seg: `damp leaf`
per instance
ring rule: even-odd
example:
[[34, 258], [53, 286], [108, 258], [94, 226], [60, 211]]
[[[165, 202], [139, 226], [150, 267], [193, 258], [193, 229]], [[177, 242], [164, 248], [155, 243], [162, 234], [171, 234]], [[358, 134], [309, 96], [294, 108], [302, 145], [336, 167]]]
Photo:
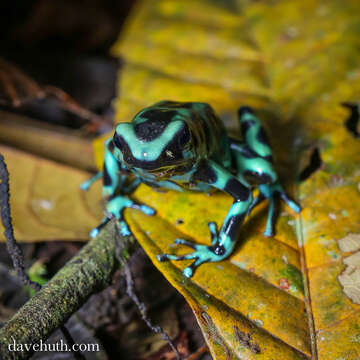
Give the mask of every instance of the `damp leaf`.
[[[115, 102], [117, 121], [129, 121], [142, 108], [160, 100], [203, 101], [211, 104], [225, 123], [230, 134], [240, 135], [235, 113], [238, 107], [245, 104], [255, 108], [269, 133], [280, 177], [286, 188], [300, 199], [303, 210], [298, 217], [281, 204], [274, 238], [264, 238], [266, 205], [252, 212], [241, 229], [237, 247], [228, 260], [199, 266], [193, 278], [187, 279], [181, 274], [187, 262], [159, 263], [155, 258], [158, 253], [186, 253], [188, 249], [174, 246], [173, 242], [177, 237], [188, 238], [200, 243], [210, 244], [207, 222], [214, 221], [221, 224], [232, 201], [228, 195], [219, 192], [213, 195], [166, 192], [161, 194], [141, 185], [133, 196], [157, 210], [157, 216], [149, 217], [135, 210], [127, 211], [126, 216], [137, 238], [154, 263], [164, 275], [186, 298], [193, 310], [215, 359], [354, 359], [360, 355], [360, 307], [354, 300], [353, 291], [358, 285], [358, 277], [343, 280], [358, 250], [342, 249], [338, 242], [349, 234], [360, 234], [360, 171], [360, 142], [349, 130], [349, 118], [355, 114], [347, 104], [357, 107], [360, 96], [360, 16], [360, 3], [355, 0], [340, 3], [336, 0], [254, 1], [239, 0], [216, 2], [204, 0], [189, 2], [178, 0], [160, 0], [155, 2], [139, 1], [125, 30], [111, 53], [124, 59], [125, 63], [119, 82], [119, 96]], [[103, 138], [95, 142], [97, 164], [103, 163]], [[295, 182], [299, 175], [305, 173], [300, 182]]]

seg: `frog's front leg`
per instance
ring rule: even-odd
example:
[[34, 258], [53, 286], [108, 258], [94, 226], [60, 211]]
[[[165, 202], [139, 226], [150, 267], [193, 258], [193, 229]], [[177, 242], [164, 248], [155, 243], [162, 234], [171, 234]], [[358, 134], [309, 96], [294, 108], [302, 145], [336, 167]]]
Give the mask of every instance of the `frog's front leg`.
[[[131, 234], [129, 227], [124, 219], [123, 215], [125, 208], [133, 208], [138, 209], [148, 215], [152, 215], [155, 213], [154, 209], [137, 203], [124, 195], [132, 193], [141, 182], [139, 178], [135, 179], [126, 186], [126, 175], [121, 174], [121, 164], [117, 161], [112, 152], [114, 146], [110, 138], [105, 144], [105, 156], [103, 170], [81, 186], [82, 190], [87, 190], [92, 183], [102, 174], [103, 180], [103, 186], [102, 191], [103, 195], [106, 200], [105, 211], [106, 215], [98, 226], [90, 231], [90, 237], [96, 237], [104, 226], [114, 217], [119, 221], [120, 227], [120, 232], [124, 237]], [[115, 194], [119, 189], [121, 194]]]
[[[139, 204], [127, 197], [122, 195], [117, 195], [108, 199], [106, 206], [106, 211], [107, 215], [99, 226], [91, 231], [97, 231], [100, 225], [100, 228], [104, 226], [111, 218], [115, 217], [118, 221], [120, 225], [120, 232], [122, 236], [127, 236], [132, 235], [128, 225], [124, 219], [124, 209], [129, 208], [137, 209], [148, 215], [152, 215], [156, 212], [151, 208], [145, 205]], [[90, 235], [96, 236], [98, 232]]]
[[187, 277], [191, 277], [196, 267], [206, 262], [215, 262], [223, 260], [232, 253], [235, 243], [236, 236], [240, 226], [248, 212], [252, 199], [250, 187], [246, 184], [241, 182], [227, 170], [210, 160], [204, 160], [196, 171], [193, 176], [193, 180], [206, 183], [228, 193], [234, 197], [234, 201], [224, 221], [220, 231], [217, 230], [215, 223], [209, 222], [209, 228], [212, 240], [210, 246], [195, 244], [189, 241], [182, 239], [177, 239], [175, 244], [180, 244], [188, 246], [194, 249], [194, 252], [181, 256], [167, 254], [157, 255], [158, 261], [175, 260], [181, 260], [194, 259], [195, 261], [189, 266], [185, 268], [183, 273]]

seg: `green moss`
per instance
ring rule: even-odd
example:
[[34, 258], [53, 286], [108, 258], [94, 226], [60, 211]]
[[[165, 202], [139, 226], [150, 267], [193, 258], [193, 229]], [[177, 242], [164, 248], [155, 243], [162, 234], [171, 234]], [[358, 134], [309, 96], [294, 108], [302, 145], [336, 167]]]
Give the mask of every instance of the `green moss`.
[[[38, 261], [37, 261], [29, 268], [28, 273], [30, 280], [35, 282], [42, 286], [45, 285], [48, 280], [46, 277], [47, 272], [46, 267], [45, 265]], [[28, 286], [26, 286], [26, 289], [31, 297], [35, 294], [35, 290], [31, 288]]]

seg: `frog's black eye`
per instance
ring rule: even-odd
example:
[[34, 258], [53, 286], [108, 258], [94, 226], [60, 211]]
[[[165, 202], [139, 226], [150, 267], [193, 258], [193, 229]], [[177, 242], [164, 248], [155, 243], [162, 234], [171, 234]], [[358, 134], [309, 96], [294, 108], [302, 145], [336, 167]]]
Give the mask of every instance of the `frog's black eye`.
[[178, 143], [181, 149], [183, 147], [189, 142], [190, 138], [190, 133], [188, 127], [187, 128], [186, 124], [179, 135], [178, 139]]
[[116, 133], [115, 132], [113, 139], [113, 141], [116, 147], [120, 150], [122, 150], [124, 147], [124, 139]]

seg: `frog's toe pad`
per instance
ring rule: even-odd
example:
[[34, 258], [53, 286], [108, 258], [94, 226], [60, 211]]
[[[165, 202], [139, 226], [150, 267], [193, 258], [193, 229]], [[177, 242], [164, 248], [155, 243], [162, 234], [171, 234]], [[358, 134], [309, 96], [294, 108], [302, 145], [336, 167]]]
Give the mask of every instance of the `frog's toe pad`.
[[110, 218], [109, 217], [105, 217], [99, 225], [95, 228], [90, 231], [89, 235], [92, 239], [93, 238], [97, 237], [100, 232], [100, 231], [110, 220]]
[[141, 204], [140, 209], [144, 214], [149, 215], [154, 215], [156, 211], [152, 208], [148, 206], [144, 205], [142, 205]]
[[271, 229], [272, 230], [266, 229], [263, 234], [265, 237], [273, 237], [274, 235], [274, 231]]
[[79, 186], [82, 191], [88, 191], [90, 187], [91, 183], [90, 185], [90, 182], [87, 181], [83, 183]]
[[294, 211], [297, 213], [300, 213], [301, 212], [301, 208], [298, 204], [293, 201], [292, 200], [290, 204], [289, 202], [289, 205], [292, 209]]
[[279, 190], [280, 197], [294, 212], [299, 213], [301, 212], [301, 207], [293, 200], [289, 197], [283, 189], [282, 188], [280, 192]]
[[193, 269], [190, 267], [188, 267], [184, 269], [183, 272], [184, 276], [188, 278], [191, 278], [193, 275]]
[[95, 228], [91, 230], [89, 234], [90, 237], [93, 238], [97, 237], [99, 233], [99, 229], [97, 228]]

